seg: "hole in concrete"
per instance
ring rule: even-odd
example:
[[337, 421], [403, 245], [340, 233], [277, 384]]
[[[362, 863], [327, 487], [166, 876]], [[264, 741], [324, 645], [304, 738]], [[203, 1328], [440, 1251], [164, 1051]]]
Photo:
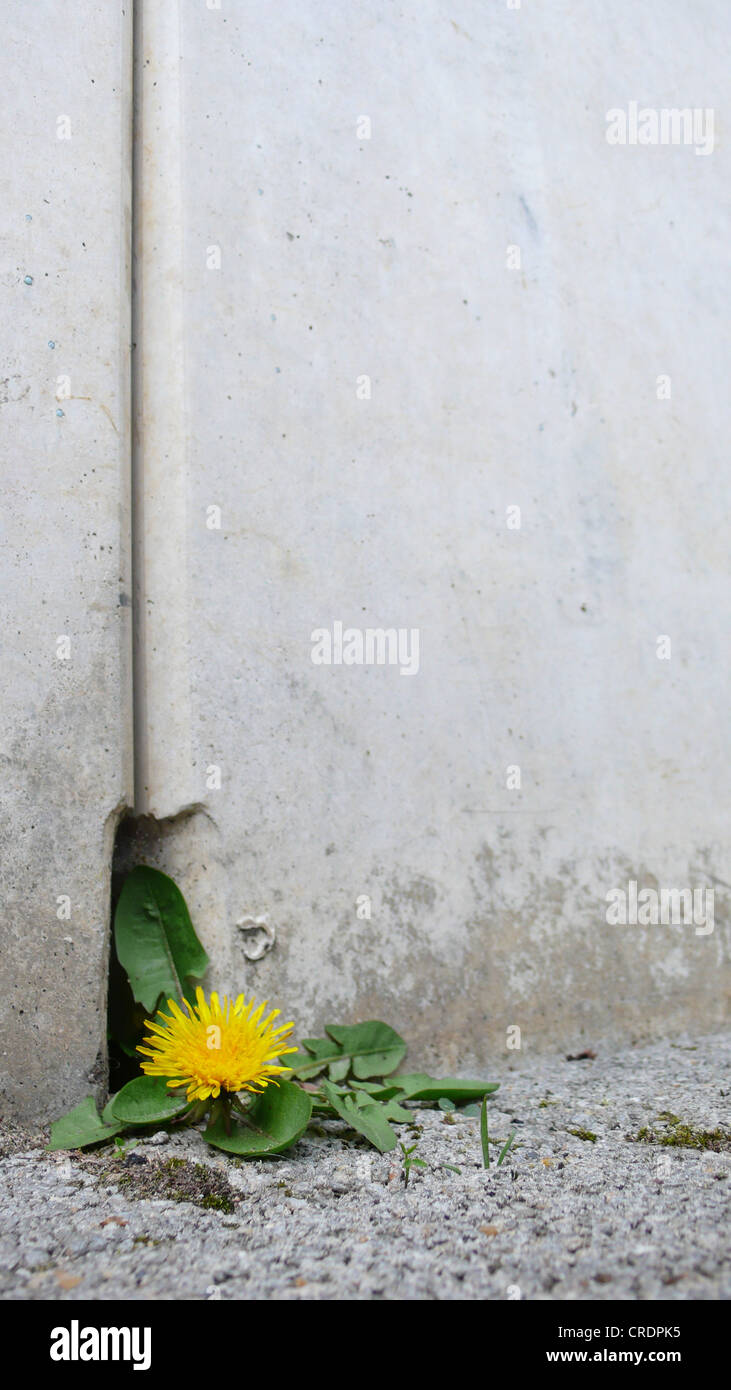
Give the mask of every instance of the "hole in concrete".
[[[136, 816], [131, 812], [124, 814], [117, 825], [112, 860], [111, 889], [111, 921], [113, 925], [118, 900], [125, 880], [133, 868], [139, 865], [147, 865], [171, 873], [171, 869], [166, 860], [166, 848], [169, 853], [181, 826], [199, 813], [209, 820], [205, 807], [191, 804], [175, 816], [159, 819], [149, 815]], [[112, 924], [109, 960], [109, 973], [107, 1003], [107, 1031], [110, 1092], [115, 1092], [140, 1073], [139, 1060], [135, 1052], [136, 1045], [142, 1040], [146, 1015], [144, 1009], [135, 1003], [126, 975], [117, 958]]]

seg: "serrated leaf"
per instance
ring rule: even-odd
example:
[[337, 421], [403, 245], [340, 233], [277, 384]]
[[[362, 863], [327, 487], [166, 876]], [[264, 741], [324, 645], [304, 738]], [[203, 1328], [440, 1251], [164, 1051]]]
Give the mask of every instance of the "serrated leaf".
[[401, 1088], [395, 1084], [352, 1079], [349, 1086], [341, 1086], [337, 1088], [341, 1091], [345, 1091], [349, 1089], [367, 1094], [372, 1100], [387, 1101], [394, 1099], [398, 1101], [407, 1098]]
[[191, 1106], [184, 1094], [172, 1092], [167, 1086], [164, 1078], [144, 1075], [132, 1080], [123, 1087], [109, 1104], [114, 1118], [127, 1126], [138, 1126], [167, 1121], [181, 1115]]
[[328, 1072], [329, 1079], [333, 1082], [339, 1082], [345, 1080], [350, 1070], [351, 1062], [350, 1056], [346, 1055], [336, 1061], [329, 1063]]
[[443, 1097], [457, 1104], [476, 1101], [499, 1089], [499, 1083], [489, 1083], [475, 1080], [455, 1078], [433, 1078], [423, 1073], [397, 1074], [389, 1079], [401, 1088], [405, 1098], [415, 1101], [420, 1100], [437, 1102]]
[[123, 1128], [121, 1123], [106, 1124], [98, 1113], [94, 1098], [90, 1095], [64, 1116], [52, 1123], [50, 1141], [46, 1151], [70, 1150], [83, 1148], [111, 1138]]
[[328, 1038], [310, 1038], [301, 1040], [301, 1050], [305, 1049], [309, 1056], [302, 1055], [296, 1061], [292, 1061], [289, 1065], [292, 1071], [301, 1080], [309, 1080], [315, 1077], [331, 1065], [342, 1059], [342, 1050]]
[[332, 1040], [325, 1038], [308, 1038], [302, 1040], [302, 1046], [310, 1052], [314, 1058], [322, 1058], [326, 1061], [335, 1056], [340, 1055], [338, 1051], [333, 1048]]
[[434, 1079], [425, 1073], [417, 1073], [403, 1074], [397, 1073], [389, 1078], [389, 1085], [398, 1086], [404, 1096], [411, 1099], [412, 1092], [417, 1091], [421, 1088], [428, 1087], [434, 1083]]
[[352, 1090], [344, 1088], [338, 1088], [338, 1093], [342, 1095], [348, 1095], [352, 1097], [356, 1105], [361, 1109], [365, 1106], [374, 1104], [373, 1098], [365, 1092], [357, 1088]]
[[115, 913], [115, 940], [117, 955], [127, 975], [136, 1001], [142, 1004], [150, 1015], [154, 1013], [160, 999], [194, 999], [192, 979], [202, 977], [208, 965], [208, 957], [196, 934], [183, 896], [174, 881], [158, 870], [145, 866], [139, 866], [130, 873], [124, 884]]
[[389, 1026], [378, 1020], [371, 1020], [355, 1025], [326, 1025], [327, 1038], [302, 1040], [302, 1046], [310, 1055], [291, 1064], [292, 1072], [303, 1080], [314, 1078], [327, 1068], [331, 1081], [343, 1081], [351, 1070], [358, 1079], [386, 1076], [401, 1062], [406, 1052], [406, 1045], [403, 1039]]
[[326, 1025], [326, 1031], [352, 1059], [352, 1069], [355, 1076], [360, 1079], [388, 1076], [398, 1065], [406, 1053], [406, 1042], [388, 1025], [376, 1019], [353, 1025]]
[[371, 1101], [359, 1105], [354, 1094], [342, 1094], [325, 1080], [321, 1088], [336, 1114], [350, 1126], [365, 1137], [381, 1152], [388, 1152], [397, 1146], [397, 1137], [389, 1123], [383, 1107], [380, 1103]]
[[250, 1105], [247, 1112], [251, 1125], [233, 1119], [230, 1134], [226, 1133], [223, 1117], [219, 1118], [204, 1131], [204, 1138], [215, 1147], [241, 1156], [254, 1158], [281, 1152], [295, 1144], [304, 1132], [311, 1117], [312, 1098], [298, 1085], [282, 1080], [278, 1085], [270, 1084]]
[[395, 1098], [381, 1102], [383, 1111], [387, 1119], [395, 1123], [408, 1123], [412, 1122], [414, 1118], [413, 1113], [403, 1108]]
[[353, 1083], [353, 1092], [362, 1098], [356, 1102], [360, 1105], [378, 1100], [382, 1105], [383, 1111], [387, 1119], [396, 1123], [407, 1123], [413, 1121], [413, 1114], [404, 1108], [400, 1103], [404, 1097], [402, 1092], [396, 1087], [384, 1087], [379, 1084], [358, 1081]]

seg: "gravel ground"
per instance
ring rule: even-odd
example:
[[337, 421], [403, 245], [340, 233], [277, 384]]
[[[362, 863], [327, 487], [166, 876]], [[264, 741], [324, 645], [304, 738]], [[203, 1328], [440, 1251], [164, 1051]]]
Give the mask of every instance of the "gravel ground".
[[[478, 1119], [415, 1109], [413, 1126], [400, 1126], [399, 1137], [427, 1163], [404, 1184], [401, 1160], [347, 1139], [341, 1125], [328, 1124], [277, 1161], [242, 1163], [207, 1148], [197, 1132], [154, 1136], [118, 1152], [111, 1144], [89, 1155], [45, 1154], [39, 1138], [4, 1129], [4, 1156], [0, 1161], [0, 1297], [6, 1300], [148, 1299], [458, 1299], [596, 1300], [721, 1299], [731, 1298], [731, 1263], [727, 1239], [731, 1169], [729, 1114], [731, 1035], [652, 1045], [580, 1061], [543, 1057], [518, 1070], [496, 1067], [491, 1077], [503, 1084], [490, 1105], [490, 1134], [501, 1139], [516, 1130], [516, 1143], [501, 1167], [482, 1168]], [[694, 1130], [721, 1131], [719, 1151], [632, 1141], [643, 1127], [670, 1138], [686, 1135], [667, 1113]]]

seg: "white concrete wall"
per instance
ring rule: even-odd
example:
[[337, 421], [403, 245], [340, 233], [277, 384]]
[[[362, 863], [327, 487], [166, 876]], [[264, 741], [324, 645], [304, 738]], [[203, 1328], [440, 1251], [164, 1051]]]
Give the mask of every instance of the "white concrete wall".
[[130, 6], [81, 0], [73, 5], [11, 0], [3, 6], [2, 84], [6, 131], [0, 176], [2, 361], [0, 380], [2, 667], [2, 816], [0, 820], [0, 961], [0, 1111], [26, 1114], [57, 1113], [104, 1078], [110, 861], [117, 813], [131, 802], [131, 729], [129, 509]]
[[[729, 170], [726, 95], [731, 19], [724, 3], [500, 3], [381, 5], [292, 0], [273, 6], [222, 1], [221, 9], [181, 5], [186, 446], [177, 466], [186, 472], [185, 629], [170, 627], [158, 603], [150, 641], [186, 651], [186, 676], [147, 695], [188, 722], [193, 780], [181, 785], [177, 736], [158, 745], [147, 807], [161, 817], [197, 802], [208, 812], [171, 825], [156, 861], [183, 878], [222, 975], [273, 995], [310, 1028], [336, 1015], [388, 1017], [429, 1055], [458, 1066], [504, 1053], [508, 1026], [522, 1027], [524, 1048], [721, 1023], [725, 887], [716, 885], [715, 928], [610, 926], [604, 917], [611, 888], [726, 884], [726, 561], [727, 321]], [[313, 665], [310, 633], [334, 623], [420, 630], [420, 671], [410, 678], [389, 667]], [[608, 144], [607, 110], [639, 105], [715, 108], [714, 149]], [[267, 913], [277, 944], [257, 965], [246, 966], [236, 920]], [[359, 895], [371, 897], [372, 919], [358, 920]], [[507, 789], [507, 768], [519, 765], [521, 789]], [[657, 638], [671, 637], [671, 660], [658, 658]], [[506, 525], [510, 505], [521, 507], [521, 529]], [[356, 381], [370, 377], [371, 399], [358, 399]], [[508, 268], [507, 247], [520, 248], [521, 269]], [[671, 377], [671, 398], [657, 397], [662, 375]]]
[[[728, 157], [727, 87], [731, 18], [722, 0], [506, 5], [500, 0], [410, 4], [141, 0], [137, 7], [138, 108], [136, 330], [137, 811], [148, 816], [129, 849], [179, 878], [214, 961], [211, 983], [269, 993], [308, 1030], [337, 1017], [385, 1016], [416, 1044], [411, 1056], [461, 1069], [506, 1059], [507, 1028], [522, 1029], [522, 1051], [721, 1025], [727, 1001], [726, 621]], [[115, 5], [11, 7], [15, 96], [24, 137], [7, 162], [5, 303], [14, 342], [4, 564], [9, 570], [7, 901], [22, 985], [5, 999], [14, 1103], [27, 1076], [47, 1096], [47, 1038], [61, 1043], [52, 1067], [80, 1094], [101, 1030], [93, 1007], [67, 1009], [82, 989], [102, 998], [109, 829], [129, 795], [126, 637], [129, 441], [125, 432], [127, 16]], [[608, 925], [606, 894], [632, 880], [642, 888], [716, 887], [714, 928]], [[312, 664], [311, 633], [339, 621], [347, 627], [418, 629], [420, 669]], [[608, 144], [607, 110], [639, 106], [714, 109], [714, 147]], [[237, 920], [265, 915], [277, 936], [272, 951], [250, 964]], [[79, 397], [55, 418], [54, 375], [66, 369]], [[58, 144], [54, 119], [71, 107], [74, 141]], [[55, 899], [68, 890], [78, 917], [57, 923]], [[55, 636], [69, 630], [74, 661], [56, 662]]]

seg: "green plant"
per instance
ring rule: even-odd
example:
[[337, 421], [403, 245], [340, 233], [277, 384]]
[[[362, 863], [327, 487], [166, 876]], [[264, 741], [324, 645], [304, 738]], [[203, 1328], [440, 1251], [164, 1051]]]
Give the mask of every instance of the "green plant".
[[427, 1163], [419, 1157], [412, 1157], [417, 1147], [417, 1143], [408, 1148], [401, 1142], [398, 1143], [402, 1153], [403, 1166], [404, 1184], [407, 1188], [409, 1181], [410, 1171], [412, 1167], [417, 1167], [424, 1168], [428, 1167]]
[[489, 1169], [490, 1162], [488, 1126], [487, 1100], [486, 1096], [482, 1102], [480, 1117], [480, 1132], [483, 1162], [483, 1167]]
[[501, 1151], [497, 1162], [497, 1166], [500, 1166], [512, 1146], [515, 1136], [515, 1131], [512, 1131]]
[[[183, 895], [171, 879], [151, 867], [134, 868], [120, 893], [114, 924], [114, 968], [121, 971], [129, 1005], [121, 1010], [120, 1046], [146, 1073], [134, 1076], [111, 1097], [100, 1114], [91, 1095], [51, 1126], [50, 1150], [84, 1148], [114, 1139], [119, 1147], [128, 1142], [120, 1135], [143, 1135], [151, 1130], [208, 1121], [202, 1137], [211, 1145], [242, 1158], [273, 1156], [294, 1145], [311, 1123], [337, 1118], [381, 1152], [393, 1151], [398, 1141], [393, 1125], [412, 1123], [413, 1115], [406, 1105], [437, 1106], [447, 1112], [482, 1101], [486, 1127], [485, 1097], [499, 1088], [496, 1083], [397, 1071], [406, 1053], [406, 1043], [391, 1027], [378, 1019], [351, 1025], [327, 1024], [324, 1037], [303, 1039], [296, 1060], [288, 1061], [290, 1024], [275, 1029], [271, 1013], [267, 1019], [240, 995], [234, 1002], [211, 993], [210, 1003], [195, 982], [203, 976], [209, 961], [196, 934]], [[426, 1165], [411, 1156], [416, 1146], [404, 1152], [409, 1167]], [[217, 1067], [217, 1053], [227, 1058]]]
[[[480, 1131], [483, 1165], [485, 1169], [490, 1169], [490, 1154], [489, 1149], [490, 1143], [502, 1144], [501, 1140], [490, 1140], [488, 1130], [487, 1096], [482, 1101], [480, 1116]], [[499, 1155], [496, 1166], [500, 1166], [512, 1146], [515, 1136], [515, 1131], [513, 1131], [504, 1143]]]

